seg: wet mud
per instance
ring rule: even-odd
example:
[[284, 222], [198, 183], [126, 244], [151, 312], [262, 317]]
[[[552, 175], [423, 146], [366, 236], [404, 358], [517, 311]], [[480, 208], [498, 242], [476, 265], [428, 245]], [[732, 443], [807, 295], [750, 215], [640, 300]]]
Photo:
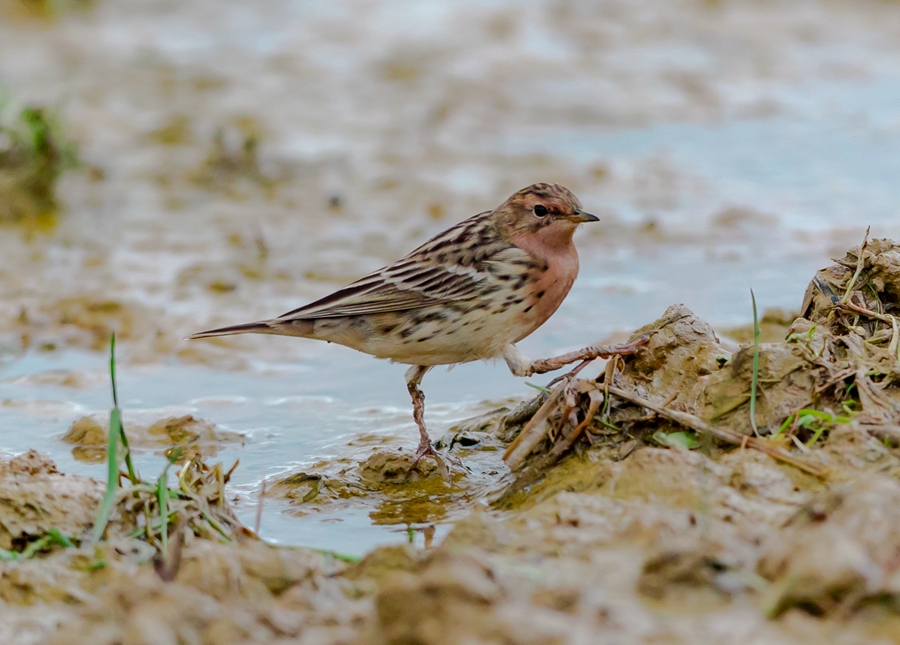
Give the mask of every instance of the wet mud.
[[[223, 486], [230, 474], [193, 449], [176, 475], [185, 494], [163, 558], [159, 524], [142, 520], [159, 511], [141, 486], [122, 490], [104, 540], [89, 542], [103, 483], [60, 473], [50, 459], [33, 451], [2, 462], [0, 469], [0, 600], [4, 607], [4, 643], [490, 643], [635, 642], [732, 643], [897, 642], [900, 629], [900, 456], [896, 442], [897, 346], [900, 341], [900, 245], [879, 238], [852, 249], [813, 278], [801, 308], [782, 339], [727, 348], [706, 323], [678, 304], [632, 335], [649, 339], [632, 354], [610, 360], [598, 377], [581, 378], [579, 365], [534, 400], [478, 417], [449, 431], [439, 442], [455, 464], [448, 482], [429, 457], [414, 465], [410, 454], [371, 442], [368, 458], [332, 462], [272, 479], [262, 496], [288, 500], [293, 514], [327, 513], [349, 506], [368, 510], [373, 522], [411, 526], [442, 521], [454, 526], [442, 541], [426, 534], [426, 549], [401, 544], [377, 548], [360, 560], [337, 553], [268, 545], [235, 519]], [[208, 423], [192, 418], [165, 419], [133, 435], [175, 447], [215, 431]], [[68, 438], [88, 444], [105, 429], [94, 419], [76, 422]], [[749, 421], [749, 393], [757, 351], [755, 427]], [[529, 451], [515, 460], [524, 435], [540, 430]], [[71, 538], [69, 546], [45, 538], [58, 533]]]
[[[0, 0], [0, 367], [13, 366], [0, 402], [0, 608], [0, 644], [197, 644], [744, 643], [900, 643], [900, 247], [885, 238], [858, 242], [864, 220], [896, 240], [898, 11], [891, 2], [600, 2], [478, 3], [262, 2], [254, 12], [241, 2], [141, 3]], [[532, 358], [590, 343], [647, 340], [635, 353], [564, 375], [528, 401], [507, 374], [470, 365], [427, 383], [428, 421], [451, 465], [449, 481], [430, 458], [412, 465], [413, 427], [400, 371], [328, 346], [251, 337], [184, 343], [191, 331], [287, 312], [395, 259], [432, 235], [534, 181], [561, 181], [602, 218], [602, 226], [579, 233], [582, 275], [561, 311], [525, 344]], [[100, 366], [112, 331], [122, 343], [121, 371], [144, 387], [123, 387], [125, 428], [143, 475], [167, 472], [170, 498], [160, 498], [159, 479], [128, 481], [124, 473], [102, 540], [92, 538], [106, 485], [97, 478], [108, 455], [107, 378]], [[284, 546], [308, 543], [313, 521], [337, 542], [360, 515], [368, 536], [343, 540], [358, 553]], [[757, 346], [746, 287], [751, 281], [763, 306]], [[372, 548], [375, 529], [389, 531], [391, 545]]]

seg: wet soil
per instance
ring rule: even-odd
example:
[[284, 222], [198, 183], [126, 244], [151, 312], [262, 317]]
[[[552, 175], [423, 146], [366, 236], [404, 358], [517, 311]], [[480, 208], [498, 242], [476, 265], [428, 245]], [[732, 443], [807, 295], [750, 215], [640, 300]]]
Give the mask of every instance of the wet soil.
[[[449, 482], [430, 457], [415, 463], [405, 452], [378, 447], [363, 461], [344, 460], [278, 478], [262, 495], [287, 498], [294, 514], [318, 513], [331, 506], [366, 508], [374, 522], [453, 523], [453, 528], [438, 544], [433, 530], [424, 532], [424, 550], [408, 544], [380, 547], [359, 560], [332, 552], [268, 545], [236, 520], [224, 495], [222, 466], [204, 466], [202, 451], [192, 450], [179, 476], [182, 491], [225, 526], [219, 533], [176, 518], [166, 553], [149, 518], [140, 529], [141, 486], [122, 491], [104, 541], [88, 541], [104, 486], [95, 480], [60, 473], [50, 459], [33, 451], [0, 463], [0, 546], [5, 554], [0, 585], [8, 643], [401, 643], [724, 642], [897, 642], [900, 635], [900, 454], [894, 404], [900, 305], [900, 245], [881, 239], [866, 241], [814, 277], [799, 316], [781, 341], [746, 345], [730, 354], [707, 324], [682, 305], [674, 305], [658, 320], [633, 333], [650, 340], [613, 362], [597, 377], [581, 377], [580, 367], [563, 376], [546, 395], [472, 419], [440, 440], [453, 466]], [[177, 446], [214, 432], [210, 425], [189, 417], [165, 420], [134, 434]], [[750, 387], [753, 378], [742, 365], [745, 352], [758, 353], [758, 399], [753, 426], [748, 406], [720, 393]], [[87, 417], [74, 425], [69, 438], [89, 445], [103, 427]], [[75, 544], [31, 546], [53, 531], [70, 537]], [[478, 451], [496, 456], [495, 469], [481, 472]], [[517, 445], [539, 430], [531, 449], [516, 460]]]
[[[891, 2], [419, 2], [241, 3], [8, 2], [0, 2], [0, 107], [0, 549], [30, 556], [0, 561], [0, 643], [862, 643], [898, 641], [898, 532], [897, 248], [898, 187], [900, 14]], [[191, 331], [286, 312], [396, 258], [440, 230], [534, 181], [562, 181], [603, 221], [579, 233], [582, 275], [560, 312], [522, 347], [533, 358], [653, 331], [646, 347], [631, 357], [587, 368], [538, 397], [499, 366], [466, 366], [425, 382], [432, 433], [458, 462], [448, 483], [429, 459], [411, 467], [414, 434], [401, 369], [329, 345], [264, 337], [184, 343]], [[157, 533], [133, 537], [153, 498], [124, 496], [103, 542], [88, 541], [102, 493], [109, 398], [105, 350], [111, 330], [119, 335], [121, 403], [139, 472], [157, 474], [171, 458], [221, 485], [212, 502], [226, 535], [199, 521], [171, 525], [181, 558], [160, 558]], [[748, 287], [754, 287], [762, 312], [755, 416], [749, 414], [754, 355]], [[33, 108], [51, 121], [53, 137], [42, 141], [21, 117]], [[513, 465], [504, 454], [525, 433], [532, 448]], [[661, 412], [611, 393], [615, 387]], [[871, 242], [853, 251], [871, 222]]]

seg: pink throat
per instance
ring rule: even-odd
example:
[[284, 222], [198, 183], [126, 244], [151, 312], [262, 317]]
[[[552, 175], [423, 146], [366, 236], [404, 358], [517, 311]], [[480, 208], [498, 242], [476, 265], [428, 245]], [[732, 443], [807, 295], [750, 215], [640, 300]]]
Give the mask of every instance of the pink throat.
[[574, 231], [574, 227], [567, 227], [547, 226], [533, 233], [516, 232], [510, 237], [513, 244], [547, 262], [553, 271], [554, 265], [559, 264], [563, 272], [567, 269], [577, 275], [578, 267], [578, 257], [572, 238]]
[[531, 286], [527, 295], [529, 303], [533, 305], [531, 328], [526, 335], [544, 323], [556, 310], [566, 297], [578, 274], [579, 264], [577, 252], [572, 240], [573, 229], [552, 232], [550, 226], [536, 233], [528, 235], [513, 235], [512, 242], [517, 246], [546, 262], [547, 270], [536, 276], [537, 280]]

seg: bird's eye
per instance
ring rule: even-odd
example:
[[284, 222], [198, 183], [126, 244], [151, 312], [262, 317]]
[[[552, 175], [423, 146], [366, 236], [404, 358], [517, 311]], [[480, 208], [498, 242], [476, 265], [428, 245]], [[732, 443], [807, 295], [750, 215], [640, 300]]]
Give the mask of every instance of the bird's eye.
[[543, 217], [548, 214], [548, 210], [543, 204], [539, 204], [533, 207], [533, 212], [537, 217]]

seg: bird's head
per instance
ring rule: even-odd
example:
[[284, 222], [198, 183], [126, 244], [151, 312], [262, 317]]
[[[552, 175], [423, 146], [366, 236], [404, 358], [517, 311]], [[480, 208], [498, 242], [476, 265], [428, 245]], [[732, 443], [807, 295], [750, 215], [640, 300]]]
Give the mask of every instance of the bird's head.
[[597, 217], [583, 211], [577, 197], [566, 188], [557, 184], [540, 183], [532, 185], [517, 192], [509, 198], [493, 213], [499, 228], [518, 246], [522, 246], [521, 241], [532, 241], [527, 246], [537, 245], [551, 247], [571, 244], [572, 235], [579, 224], [589, 222], [600, 221]]

